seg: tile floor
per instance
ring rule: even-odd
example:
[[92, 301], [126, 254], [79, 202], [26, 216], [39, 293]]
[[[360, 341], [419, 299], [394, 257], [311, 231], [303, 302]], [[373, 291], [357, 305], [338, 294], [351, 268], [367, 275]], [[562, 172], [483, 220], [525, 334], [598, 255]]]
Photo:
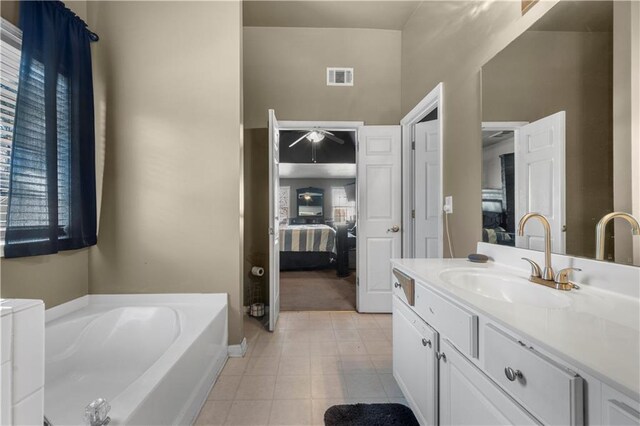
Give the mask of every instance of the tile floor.
[[323, 425], [324, 410], [335, 404], [366, 402], [393, 402], [406, 403], [392, 375], [391, 346], [391, 314], [358, 314], [354, 312], [281, 312], [277, 330], [273, 333], [266, 332], [254, 319], [246, 318], [245, 331], [248, 342], [248, 350], [245, 358], [229, 358], [197, 420], [197, 425]]

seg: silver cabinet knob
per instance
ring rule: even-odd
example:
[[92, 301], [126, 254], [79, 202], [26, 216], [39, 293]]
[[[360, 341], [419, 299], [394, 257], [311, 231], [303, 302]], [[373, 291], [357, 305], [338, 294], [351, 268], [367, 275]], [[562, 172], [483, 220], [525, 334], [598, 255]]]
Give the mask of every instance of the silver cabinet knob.
[[397, 288], [401, 288], [401, 284], [400, 284], [396, 282], [395, 284], [394, 282], [394, 287]]
[[523, 376], [522, 372], [519, 370], [515, 370], [510, 367], [506, 367], [504, 371], [507, 378], [509, 380], [513, 382], [517, 379], [522, 378]]
[[432, 345], [431, 340], [427, 340], [426, 338], [422, 338], [422, 342], [423, 346], [427, 346], [431, 347]]
[[386, 230], [388, 231], [386, 232], [391, 232], [395, 233], [399, 232], [400, 228], [398, 225], [395, 225], [390, 228]]

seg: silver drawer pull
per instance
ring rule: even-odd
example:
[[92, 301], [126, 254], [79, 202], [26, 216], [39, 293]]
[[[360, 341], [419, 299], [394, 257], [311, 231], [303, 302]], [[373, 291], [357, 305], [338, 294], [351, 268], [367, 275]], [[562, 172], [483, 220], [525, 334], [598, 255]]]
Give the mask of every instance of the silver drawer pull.
[[446, 362], [446, 354], [443, 352], [436, 352], [436, 358], [439, 360], [443, 360], [441, 361]]
[[394, 287], [397, 288], [401, 288], [401, 284], [400, 284], [396, 282], [395, 284], [394, 282]]
[[506, 378], [512, 382], [518, 379], [523, 377], [522, 371], [518, 370], [514, 370], [510, 367], [506, 367], [504, 370]]
[[432, 345], [431, 340], [427, 340], [426, 338], [422, 338], [422, 342], [423, 346], [427, 346], [431, 347]]

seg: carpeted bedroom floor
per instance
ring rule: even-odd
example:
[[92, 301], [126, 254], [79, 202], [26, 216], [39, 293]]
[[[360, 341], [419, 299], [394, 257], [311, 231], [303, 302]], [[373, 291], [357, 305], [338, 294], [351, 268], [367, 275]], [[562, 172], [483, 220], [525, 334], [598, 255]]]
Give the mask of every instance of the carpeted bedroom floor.
[[328, 269], [313, 271], [280, 271], [280, 311], [301, 311], [320, 310], [335, 311], [346, 310], [350, 311], [355, 310], [356, 300], [355, 271], [347, 278], [337, 278], [335, 270]]

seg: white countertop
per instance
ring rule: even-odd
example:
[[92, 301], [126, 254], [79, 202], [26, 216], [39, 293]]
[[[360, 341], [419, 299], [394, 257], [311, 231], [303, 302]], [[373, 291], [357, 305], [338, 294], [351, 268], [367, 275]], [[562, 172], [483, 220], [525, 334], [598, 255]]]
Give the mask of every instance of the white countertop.
[[[442, 280], [439, 276], [442, 271], [453, 268], [480, 268], [528, 278], [528, 272], [492, 262], [484, 264], [473, 263], [463, 259], [394, 259], [393, 265], [416, 279], [426, 282], [434, 288], [506, 327], [541, 347], [615, 388], [638, 400], [640, 396], [640, 299], [584, 285], [580, 289], [561, 293], [571, 299], [569, 306], [561, 308], [544, 308], [492, 299], [482, 296], [477, 293], [456, 287]], [[550, 292], [560, 291], [517, 279], [513, 285], [536, 285]]]

